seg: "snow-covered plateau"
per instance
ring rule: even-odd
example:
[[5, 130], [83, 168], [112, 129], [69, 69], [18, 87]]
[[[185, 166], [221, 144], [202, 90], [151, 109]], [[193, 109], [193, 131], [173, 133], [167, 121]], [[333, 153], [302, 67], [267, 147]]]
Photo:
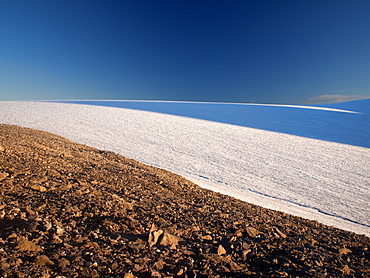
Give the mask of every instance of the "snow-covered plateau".
[[73, 141], [101, 149], [112, 151], [147, 164], [159, 167], [181, 175], [201, 186], [265, 207], [316, 220], [328, 225], [370, 236], [370, 99], [319, 107], [303, 106], [211, 103], [134, 101], [90, 101], [46, 102], [0, 101], [0, 123], [17, 125], [46, 131], [63, 136]]

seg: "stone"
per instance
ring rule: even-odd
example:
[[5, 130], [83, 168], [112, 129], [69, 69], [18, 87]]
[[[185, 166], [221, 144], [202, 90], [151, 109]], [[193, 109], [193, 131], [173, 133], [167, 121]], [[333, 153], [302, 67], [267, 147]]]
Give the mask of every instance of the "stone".
[[210, 235], [204, 235], [206, 236], [202, 236], [202, 239], [211, 241], [212, 240], [212, 236]]
[[243, 260], [246, 260], [247, 259], [247, 255], [253, 251], [250, 249], [246, 249], [248, 250], [243, 250], [242, 252], [242, 256]]
[[346, 275], [350, 275], [352, 271], [348, 266], [349, 265], [345, 265], [342, 269], [340, 269], [342, 273]]
[[163, 234], [163, 231], [161, 230], [157, 230], [159, 231], [154, 231], [149, 233], [149, 235], [148, 242], [150, 247], [155, 245], [158, 241], [159, 237]]
[[277, 277], [287, 277], [290, 275], [286, 272], [282, 271], [276, 271], [275, 274]]
[[118, 201], [119, 204], [125, 209], [129, 210], [133, 210], [133, 204], [128, 202], [119, 196], [115, 194], [112, 194], [113, 199], [117, 201]]
[[151, 277], [156, 278], [161, 278], [162, 277], [160, 273], [156, 271], [152, 271], [151, 273]]
[[227, 253], [225, 249], [222, 245], [219, 245], [217, 250], [217, 254], [220, 256], [226, 254]]
[[67, 191], [71, 189], [73, 186], [73, 184], [69, 183], [67, 184], [61, 185], [58, 189], [63, 191]]
[[0, 173], [0, 181], [5, 180], [9, 175], [9, 174], [5, 172], [1, 172], [3, 173]]
[[250, 249], [250, 245], [248, 243], [244, 242], [242, 242], [241, 247], [242, 250], [249, 250]]
[[279, 237], [283, 238], [287, 238], [287, 236], [281, 231], [276, 227], [274, 227], [274, 230], [273, 228], [275, 236], [279, 238]]
[[66, 270], [69, 265], [70, 265], [70, 261], [64, 258], [62, 258], [58, 260], [58, 265], [61, 269], [62, 267], [62, 270]]
[[6, 269], [10, 267], [11, 265], [5, 260], [0, 263], [0, 268], [2, 269]]
[[111, 268], [114, 272], [119, 266], [117, 262], [116, 262], [114, 262], [111, 266]]
[[31, 183], [35, 183], [35, 184], [37, 183], [38, 184], [46, 182], [48, 179], [48, 177], [47, 176], [44, 176], [40, 177], [36, 177], [31, 180]]
[[179, 241], [178, 237], [177, 237], [166, 232], [164, 232], [161, 236], [158, 241], [158, 245], [165, 246], [170, 246], [171, 249], [176, 249], [176, 245], [177, 246]]
[[41, 256], [37, 256], [35, 260], [35, 264], [42, 266], [45, 265], [54, 265], [54, 261], [53, 263], [46, 255], [39, 255]]
[[246, 230], [247, 235], [252, 238], [256, 238], [258, 236], [259, 232], [258, 230], [252, 227], [247, 227]]
[[184, 270], [185, 269], [181, 268], [177, 271], [176, 275], [179, 276], [183, 275], [184, 274]]
[[0, 144], [0, 151], [4, 151], [5, 149], [5, 148], [1, 142]]
[[26, 175], [31, 173], [31, 170], [29, 168], [25, 168], [20, 170], [15, 171], [13, 175], [16, 177], [16, 176], [21, 175]]
[[158, 261], [154, 263], [154, 267], [158, 270], [164, 269], [162, 268], [167, 264], [161, 259], [158, 260]]
[[48, 190], [43, 186], [36, 184], [34, 184], [30, 186], [30, 188], [36, 191], [45, 192]]
[[142, 264], [134, 264], [134, 266], [133, 271], [136, 272], [140, 271], [141, 270], [146, 266]]
[[345, 255], [353, 252], [349, 249], [347, 248], [342, 248], [339, 250], [339, 254], [342, 255], [344, 254]]
[[243, 269], [243, 267], [242, 267], [233, 261], [230, 261], [229, 266], [230, 270], [234, 271], [238, 271]]
[[77, 181], [80, 186], [84, 186], [84, 187], [88, 185], [89, 184], [85, 181], [81, 179], [77, 179]]
[[26, 212], [30, 215], [35, 215], [35, 213], [31, 208], [30, 206], [26, 206], [25, 211], [26, 209]]
[[28, 240], [26, 237], [21, 236], [17, 238], [18, 243], [17, 246], [20, 251], [26, 251], [37, 252], [42, 250], [42, 248], [38, 246], [33, 242]]
[[238, 237], [242, 237], [243, 235], [241, 231], [239, 230], [235, 232], [235, 236]]

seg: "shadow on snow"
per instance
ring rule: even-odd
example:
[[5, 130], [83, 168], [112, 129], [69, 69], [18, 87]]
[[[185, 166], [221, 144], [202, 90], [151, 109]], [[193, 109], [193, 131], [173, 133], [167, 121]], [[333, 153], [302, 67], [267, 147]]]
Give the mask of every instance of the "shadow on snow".
[[116, 101], [84, 100], [56, 101], [56, 102], [80, 104], [105, 106], [148, 111], [193, 118], [259, 129], [305, 137], [370, 148], [370, 99], [355, 101], [344, 103], [316, 106], [319, 107], [324, 107], [348, 110], [360, 113], [351, 113], [294, 107], [245, 104], [219, 103], [179, 102], [153, 101]]

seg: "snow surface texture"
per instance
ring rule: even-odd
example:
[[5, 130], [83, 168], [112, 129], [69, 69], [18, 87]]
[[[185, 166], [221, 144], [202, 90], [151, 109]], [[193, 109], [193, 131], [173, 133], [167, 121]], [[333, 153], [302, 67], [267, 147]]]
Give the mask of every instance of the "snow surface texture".
[[[370, 148], [370, 99], [366, 100], [358, 101], [342, 104], [335, 104], [329, 107], [280, 105], [241, 104], [219, 103], [210, 103], [147, 101], [75, 101], [62, 101], [66, 103], [88, 104], [104, 106], [125, 108], [156, 112], [213, 121], [230, 124], [284, 133], [316, 139], [348, 144]], [[336, 112], [338, 113], [328, 113], [328, 111]]]
[[[326, 129], [337, 129], [327, 123], [333, 124], [336, 117], [348, 120], [340, 125], [342, 129], [348, 128], [352, 133], [345, 141], [352, 140], [351, 136], [360, 137], [353, 145], [315, 139], [284, 133], [260, 129], [240, 125], [186, 117], [133, 109], [75, 104], [39, 102], [0, 102], [0, 123], [13, 124], [43, 130], [64, 136], [76, 142], [115, 152], [130, 158], [177, 173], [204, 187], [233, 196], [245, 201], [318, 221], [330, 225], [370, 236], [369, 188], [370, 184], [370, 154], [369, 143], [368, 130], [362, 131], [363, 126], [369, 125], [369, 115], [363, 102], [358, 103], [361, 109], [356, 112], [356, 105], [352, 104], [352, 109], [348, 111], [343, 107], [330, 107], [324, 110], [260, 105], [244, 105], [234, 104], [236, 110], [253, 108], [256, 118], [261, 117], [260, 112], [273, 114], [277, 125], [292, 125], [307, 115], [307, 110], [321, 114], [316, 117], [316, 124], [312, 118], [310, 123], [324, 135]], [[189, 103], [188, 110], [200, 114], [205, 104]], [[144, 102], [148, 106], [152, 103], [158, 110], [162, 104], [164, 113], [170, 102]], [[221, 119], [225, 109], [219, 105], [213, 104], [213, 112]], [[282, 122], [287, 113], [296, 119], [292, 122]], [[351, 122], [357, 114], [359, 129]], [[211, 103], [207, 108], [207, 118], [211, 113]], [[230, 117], [233, 111], [229, 111], [224, 118]], [[182, 109], [186, 110], [186, 104], [182, 104]], [[330, 108], [346, 110], [336, 111]], [[234, 106], [229, 104], [230, 110]]]

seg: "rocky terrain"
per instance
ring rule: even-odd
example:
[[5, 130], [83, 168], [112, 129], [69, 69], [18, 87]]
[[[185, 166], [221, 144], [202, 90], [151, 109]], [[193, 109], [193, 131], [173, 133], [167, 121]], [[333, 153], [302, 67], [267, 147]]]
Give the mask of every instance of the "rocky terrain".
[[202, 188], [179, 176], [160, 169], [148, 166], [113, 153], [84, 146], [45, 132], [8, 125], [0, 125], [0, 277], [214, 277], [370, 277], [370, 241], [368, 237], [326, 226], [316, 222], [260, 207], [217, 193]]

